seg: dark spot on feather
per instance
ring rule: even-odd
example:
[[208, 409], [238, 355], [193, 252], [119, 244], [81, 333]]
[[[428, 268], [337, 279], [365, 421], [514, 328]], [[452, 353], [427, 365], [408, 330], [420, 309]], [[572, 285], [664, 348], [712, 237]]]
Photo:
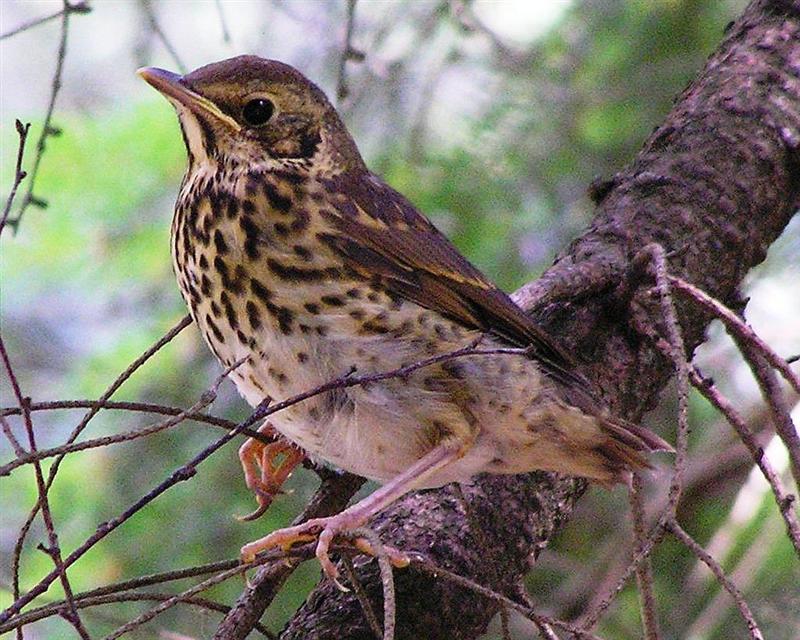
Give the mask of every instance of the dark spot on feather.
[[361, 320], [365, 317], [365, 313], [361, 310], [359, 309], [355, 309], [351, 311], [350, 310], [349, 315], [350, 317], [356, 320]]
[[305, 247], [301, 245], [293, 245], [292, 249], [296, 255], [305, 261], [311, 261], [313, 258], [311, 251]]
[[225, 342], [224, 337], [218, 327], [213, 320], [209, 314], [205, 314], [205, 320], [207, 325], [211, 330], [214, 336], [218, 342], [223, 343]]
[[243, 265], [237, 264], [234, 269], [233, 275], [229, 280], [228, 287], [231, 292], [238, 295], [243, 293], [246, 280], [247, 280], [247, 273]]
[[250, 299], [246, 303], [246, 312], [248, 317], [248, 321], [252, 329], [255, 330], [259, 329], [261, 325], [261, 320], [260, 313], [257, 306]]
[[223, 286], [225, 286], [227, 282], [229, 275], [228, 269], [227, 265], [223, 259], [219, 256], [215, 256], [213, 263], [216, 270], [220, 275], [223, 282]]
[[324, 295], [319, 299], [325, 304], [329, 306], [339, 307], [344, 305], [345, 303], [340, 297], [331, 295]]
[[291, 334], [291, 327], [294, 317], [293, 311], [285, 307], [279, 307], [277, 310], [277, 318], [281, 332], [286, 335]]
[[262, 283], [255, 278], [251, 278], [250, 283], [251, 290], [257, 297], [263, 301], [269, 301], [272, 295], [271, 291], [265, 287]]
[[228, 322], [232, 329], [236, 330], [239, 326], [238, 319], [234, 308], [230, 301], [226, 291], [223, 290], [220, 294], [220, 302], [225, 312]]
[[304, 363], [308, 361], [308, 354], [304, 352], [299, 352], [296, 354], [296, 358], [300, 364]]
[[199, 267], [203, 270], [209, 269], [208, 268], [208, 262], [206, 257], [205, 254], [201, 254], [199, 258]]
[[263, 181], [263, 191], [269, 202], [272, 207], [282, 213], [286, 213], [290, 210], [292, 203], [291, 199], [281, 195], [275, 185], [268, 181]]
[[276, 233], [280, 236], [284, 237], [289, 234], [289, 227], [285, 224], [281, 222], [276, 222], [273, 227]]
[[220, 230], [218, 228], [214, 233], [213, 240], [214, 238], [214, 244], [216, 249], [219, 254], [223, 255], [227, 254], [229, 250], [227, 245]]
[[222, 314], [222, 312], [217, 303], [213, 300], [212, 299], [210, 307], [213, 314], [215, 318], [220, 318]]
[[296, 233], [303, 231], [308, 227], [310, 220], [310, 214], [304, 209], [296, 209], [293, 214], [294, 218], [291, 224], [291, 230]]
[[315, 315], [319, 313], [320, 309], [318, 304], [314, 303], [305, 303], [304, 308], [310, 313]]
[[201, 291], [203, 295], [207, 297], [211, 295], [211, 291], [212, 287], [211, 282], [207, 275], [204, 272], [201, 276]]

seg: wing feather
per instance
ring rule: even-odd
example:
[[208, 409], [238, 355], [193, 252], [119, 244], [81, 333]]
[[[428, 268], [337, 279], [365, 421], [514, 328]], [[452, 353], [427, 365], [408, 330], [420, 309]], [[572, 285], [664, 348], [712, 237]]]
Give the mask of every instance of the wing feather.
[[368, 277], [380, 277], [391, 293], [440, 313], [468, 327], [485, 331], [498, 337], [510, 345], [523, 348], [532, 347], [532, 356], [542, 363], [545, 373], [569, 386], [586, 389], [589, 385], [575, 370], [574, 361], [511, 300], [509, 296], [492, 283], [457, 250], [407, 199], [374, 176], [343, 174], [329, 180], [326, 186], [334, 192], [335, 211], [328, 210], [325, 217], [337, 233], [323, 234], [322, 239], [348, 260], [348, 264]]

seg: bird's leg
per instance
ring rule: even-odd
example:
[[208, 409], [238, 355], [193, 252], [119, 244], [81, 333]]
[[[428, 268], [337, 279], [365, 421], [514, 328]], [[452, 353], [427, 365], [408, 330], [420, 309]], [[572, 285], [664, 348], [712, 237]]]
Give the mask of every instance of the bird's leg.
[[303, 452], [285, 439], [267, 421], [258, 429], [259, 433], [275, 440], [267, 444], [258, 439], [250, 438], [241, 446], [238, 453], [243, 470], [247, 487], [254, 492], [259, 506], [253, 513], [240, 517], [241, 520], [255, 520], [265, 512], [274, 498], [280, 491], [282, 485], [294, 469], [305, 457]]
[[[457, 445], [452, 442], [438, 445], [414, 464], [358, 503], [333, 516], [311, 519], [299, 525], [278, 530], [241, 548], [241, 557], [244, 562], [251, 562], [259, 552], [276, 547], [288, 550], [296, 543], [311, 541], [318, 538], [316, 555], [326, 575], [335, 580], [338, 572], [328, 555], [330, 545], [336, 535], [364, 526], [369, 519], [406, 493], [420, 486], [422, 480], [463, 456], [468, 448], [463, 445]], [[384, 547], [387, 554], [395, 566], [407, 566], [410, 560], [400, 551]], [[361, 550], [374, 555], [371, 544], [366, 540], [359, 539], [353, 543]]]

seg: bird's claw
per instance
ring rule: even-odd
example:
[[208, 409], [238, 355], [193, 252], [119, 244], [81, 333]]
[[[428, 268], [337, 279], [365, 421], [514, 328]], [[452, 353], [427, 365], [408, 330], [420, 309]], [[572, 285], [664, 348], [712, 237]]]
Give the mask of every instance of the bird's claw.
[[252, 513], [239, 517], [240, 520], [247, 521], [255, 520], [265, 513], [276, 495], [282, 493], [281, 487], [292, 471], [303, 460], [304, 453], [279, 436], [269, 424], [265, 424], [258, 430], [262, 434], [277, 438], [274, 442], [267, 444], [253, 438], [248, 439], [239, 449], [239, 456], [243, 470], [247, 487], [254, 493], [259, 507]]
[[[330, 517], [312, 519], [298, 525], [281, 529], [242, 547], [241, 552], [241, 560], [246, 563], [252, 562], [259, 552], [272, 548], [280, 548], [287, 552], [296, 544], [317, 540], [315, 554], [325, 575], [332, 579], [340, 589], [347, 590], [338, 580], [339, 574], [338, 570], [329, 557], [329, 549], [334, 539], [341, 534], [347, 534], [363, 523], [354, 521], [344, 512]], [[409, 565], [410, 559], [404, 552], [384, 545], [379, 552], [366, 537], [342, 535], [343, 539], [351, 542], [359, 551], [372, 556], [385, 555], [395, 567], [402, 568]]]

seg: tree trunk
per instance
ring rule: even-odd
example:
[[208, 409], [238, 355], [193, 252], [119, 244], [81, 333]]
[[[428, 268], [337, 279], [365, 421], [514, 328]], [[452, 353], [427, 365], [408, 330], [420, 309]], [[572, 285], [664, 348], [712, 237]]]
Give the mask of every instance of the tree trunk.
[[[516, 300], [571, 352], [579, 355], [585, 372], [614, 413], [636, 420], [655, 405], [674, 368], [634, 326], [631, 301], [648, 310], [656, 328], [659, 309], [641, 292], [651, 284], [633, 266], [633, 259], [648, 243], [660, 243], [668, 254], [670, 272], [695, 284], [735, 309], [743, 308], [737, 290], [748, 270], [761, 261], [798, 206], [799, 180], [797, 148], [800, 143], [800, 2], [755, 0], [726, 32], [726, 37], [695, 82], [680, 95], [663, 125], [655, 130], [631, 165], [592, 190], [598, 208], [590, 228], [564, 251], [544, 276], [515, 293]], [[385, 543], [422, 553], [441, 566], [510, 595], [586, 488], [584, 481], [543, 473], [529, 475], [482, 477], [464, 491], [485, 538], [476, 542], [452, 487], [409, 495], [378, 516], [371, 524]], [[482, 633], [498, 608], [493, 603], [460, 586], [407, 569], [396, 571], [398, 640], [475, 638]], [[282, 632], [281, 639], [374, 639], [355, 594], [339, 592], [330, 581], [322, 581]], [[709, 318], [695, 307], [676, 300], [688, 351], [702, 342]], [[357, 562], [357, 571], [379, 616], [382, 609], [382, 593], [375, 560]]]

